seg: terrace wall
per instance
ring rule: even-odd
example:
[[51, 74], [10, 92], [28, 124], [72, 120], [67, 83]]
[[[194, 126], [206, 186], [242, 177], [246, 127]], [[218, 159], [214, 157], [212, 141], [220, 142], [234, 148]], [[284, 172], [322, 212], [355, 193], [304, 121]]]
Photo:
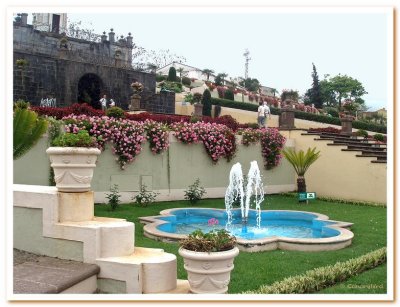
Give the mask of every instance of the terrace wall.
[[[131, 197], [138, 191], [141, 184], [145, 184], [149, 190], [160, 192], [158, 200], [169, 200], [184, 199], [184, 191], [198, 178], [207, 191], [206, 198], [224, 197], [229, 181], [229, 173], [233, 164], [239, 161], [242, 165], [244, 174], [248, 172], [251, 161], [256, 160], [260, 168], [265, 188], [267, 193], [289, 192], [295, 190], [295, 179], [294, 172], [290, 164], [284, 160], [280, 166], [268, 171], [264, 170], [260, 144], [243, 147], [238, 139], [238, 150], [234, 159], [228, 163], [224, 158], [214, 165], [205, 150], [203, 144], [186, 145], [179, 142], [170, 134], [170, 150], [160, 155], [152, 154], [148, 144], [144, 143], [144, 148], [133, 163], [127, 166], [125, 170], [121, 170], [116, 161], [116, 156], [111, 153], [111, 145], [99, 156], [92, 183], [92, 188], [95, 192], [95, 202], [105, 202], [105, 195], [113, 184], [118, 184], [124, 201], [131, 201]], [[35, 147], [19, 160], [14, 161], [14, 183], [21, 184], [49, 185], [49, 161], [45, 151], [47, 147], [47, 138], [43, 137]], [[286, 146], [294, 147], [293, 140], [288, 140]]]

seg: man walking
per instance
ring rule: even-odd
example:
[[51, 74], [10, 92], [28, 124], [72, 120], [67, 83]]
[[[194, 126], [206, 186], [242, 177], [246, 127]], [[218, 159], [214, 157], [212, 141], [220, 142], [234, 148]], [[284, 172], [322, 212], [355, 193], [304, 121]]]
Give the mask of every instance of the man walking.
[[106, 111], [107, 107], [107, 96], [104, 94], [102, 98], [100, 100], [101, 106], [103, 111]]

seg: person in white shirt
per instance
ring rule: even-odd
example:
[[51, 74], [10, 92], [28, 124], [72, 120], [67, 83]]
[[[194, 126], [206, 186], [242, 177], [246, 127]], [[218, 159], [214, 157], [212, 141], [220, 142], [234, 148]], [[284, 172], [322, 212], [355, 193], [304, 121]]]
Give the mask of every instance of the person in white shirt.
[[115, 105], [115, 103], [113, 99], [110, 99], [110, 107], [114, 107]]
[[104, 97], [100, 99], [101, 106], [103, 111], [105, 111], [107, 108], [107, 96], [105, 95], [102, 96]]
[[266, 121], [267, 115], [270, 119], [270, 109], [267, 104], [268, 103], [264, 102], [260, 101], [258, 109], [258, 122], [259, 128], [264, 128], [266, 125]]
[[264, 110], [265, 117], [264, 120], [264, 127], [268, 127], [267, 122], [267, 116], [269, 120], [271, 117], [271, 112], [269, 107], [266, 101], [263, 102]]

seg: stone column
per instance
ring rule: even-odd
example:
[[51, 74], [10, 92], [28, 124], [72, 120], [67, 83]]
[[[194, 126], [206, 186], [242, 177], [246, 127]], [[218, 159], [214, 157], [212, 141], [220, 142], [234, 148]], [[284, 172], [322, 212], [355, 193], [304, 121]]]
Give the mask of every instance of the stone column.
[[351, 136], [352, 134], [352, 125], [353, 117], [349, 115], [347, 113], [344, 117], [340, 118], [341, 123], [342, 127], [340, 134], [344, 135], [348, 135]]
[[110, 43], [114, 43], [115, 41], [115, 31], [114, 33], [112, 28], [111, 27], [109, 34], [108, 32], [109, 36], [109, 39]]
[[22, 26], [26, 26], [27, 24], [27, 20], [28, 14], [26, 13], [21, 13], [21, 24]]
[[137, 94], [133, 94], [131, 97], [131, 101], [129, 106], [129, 110], [132, 111], [136, 111], [140, 110], [140, 102], [141, 96]]
[[194, 116], [202, 116], [203, 106], [203, 104], [197, 103], [195, 104], [194, 105]]
[[290, 104], [281, 109], [281, 113], [279, 116], [279, 128], [291, 129], [295, 128], [294, 121], [295, 117], [294, 114], [294, 110], [291, 106]]

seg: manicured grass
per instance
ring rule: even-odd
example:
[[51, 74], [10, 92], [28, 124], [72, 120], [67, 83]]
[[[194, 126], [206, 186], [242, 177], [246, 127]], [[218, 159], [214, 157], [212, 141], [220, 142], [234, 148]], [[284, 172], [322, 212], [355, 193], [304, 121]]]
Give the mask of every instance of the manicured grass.
[[[299, 205], [296, 198], [278, 195], [268, 196], [262, 209], [273, 210], [286, 209], [316, 212], [328, 215], [330, 219], [355, 223], [352, 228], [355, 235], [351, 246], [341, 250], [325, 252], [305, 252], [277, 250], [268, 252], [251, 253], [241, 252], [235, 259], [235, 268], [232, 273], [229, 293], [240, 293], [244, 291], [257, 289], [260, 285], [273, 283], [286, 277], [301, 274], [308, 270], [318, 267], [332, 264], [362, 255], [370, 251], [386, 246], [386, 208], [334, 203], [318, 200], [305, 204]], [[152, 204], [145, 208], [127, 204], [120, 207], [114, 212], [110, 211], [110, 207], [106, 205], [95, 205], [95, 216], [103, 216], [124, 218], [135, 223], [135, 246], [162, 248], [167, 252], [176, 254], [178, 259], [178, 278], [187, 279], [186, 273], [183, 268], [182, 258], [178, 254], [178, 244], [158, 242], [143, 236], [143, 225], [138, 222], [138, 217], [154, 215], [158, 215], [160, 211], [168, 208], [189, 207], [189, 203], [185, 201], [165, 202]], [[222, 199], [201, 200], [196, 207], [203, 207], [224, 208], [224, 203]], [[377, 274], [374, 283], [379, 284], [386, 282], [386, 270], [383, 274]], [[333, 293], [348, 293], [346, 288], [332, 288]]]

